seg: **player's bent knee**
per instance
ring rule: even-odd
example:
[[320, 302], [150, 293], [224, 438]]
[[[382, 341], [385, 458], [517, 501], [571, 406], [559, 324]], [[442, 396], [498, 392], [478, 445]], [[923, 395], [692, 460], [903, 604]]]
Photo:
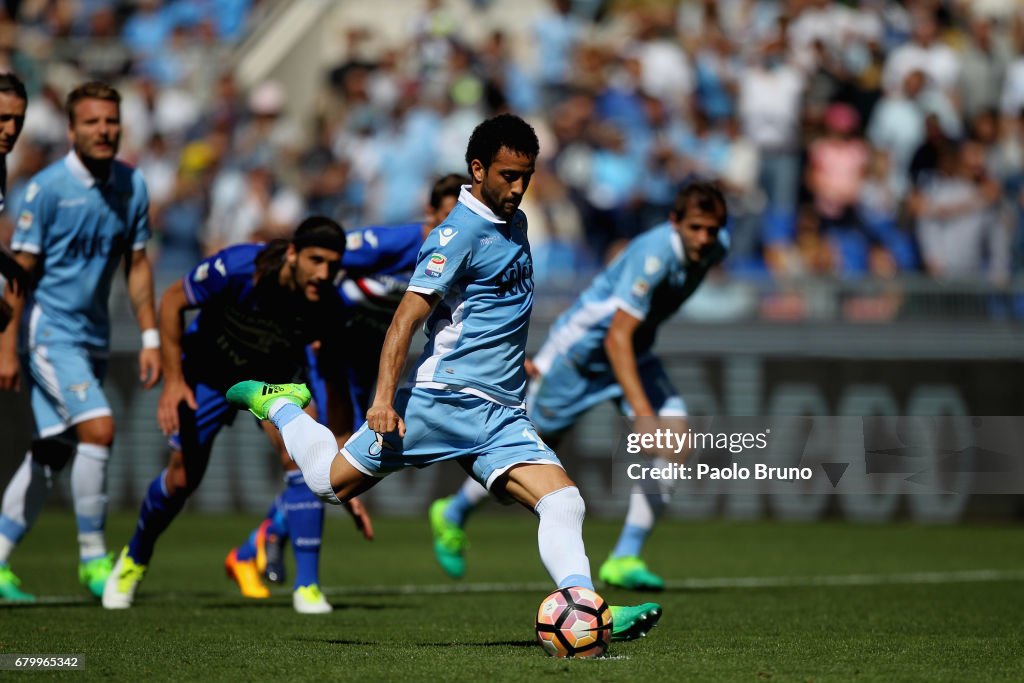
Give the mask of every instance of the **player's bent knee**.
[[85, 421], [75, 426], [75, 431], [80, 443], [86, 443], [109, 447], [113, 444], [115, 429], [114, 422], [112, 418], [108, 416]]
[[33, 440], [31, 447], [32, 459], [39, 464], [47, 466], [54, 471], [61, 471], [74, 454], [76, 446], [72, 442], [57, 438], [47, 438], [43, 439]]
[[586, 509], [585, 502], [577, 487], [573, 485], [558, 489], [543, 496], [536, 502], [535, 509], [539, 515], [554, 514], [563, 519], [575, 519], [579, 521], [584, 520]]

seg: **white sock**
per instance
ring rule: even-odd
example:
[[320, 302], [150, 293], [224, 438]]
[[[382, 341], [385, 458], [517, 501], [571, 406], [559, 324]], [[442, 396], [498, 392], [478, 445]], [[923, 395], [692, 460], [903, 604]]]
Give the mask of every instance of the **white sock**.
[[541, 559], [550, 576], [560, 588], [570, 585], [582, 585], [589, 588], [593, 587], [589, 561], [586, 554], [582, 536], [582, 526], [585, 513], [585, 504], [576, 486], [569, 486], [550, 493], [539, 500], [534, 509], [539, 517], [538, 536], [538, 545]]
[[467, 477], [460, 489], [461, 494], [465, 497], [468, 503], [474, 507], [489, 497], [489, 493], [483, 485], [475, 479], [471, 477]]
[[[670, 499], [671, 488], [667, 480], [658, 480], [645, 478], [638, 481], [632, 488], [625, 524], [631, 526], [646, 529], [651, 529], [656, 521], [661, 517]], [[651, 464], [653, 468], [664, 468], [669, 464], [667, 460], [660, 458], [655, 458]]]
[[330, 470], [335, 457], [341, 457], [334, 434], [307, 414], [303, 413], [292, 419], [279, 430], [290, 457], [300, 467], [307, 486], [324, 502], [336, 505], [341, 504], [333, 490], [330, 479]]
[[78, 529], [78, 537], [81, 560], [92, 559], [106, 554], [104, 530], [108, 502], [106, 473], [110, 452], [110, 447], [94, 444], [80, 443], [77, 447], [71, 473], [71, 488]]
[[29, 451], [5, 489], [0, 507], [3, 518], [0, 522], [3, 531], [0, 535], [0, 563], [6, 563], [13, 549], [36, 520], [52, 486], [52, 473], [50, 468], [33, 460]]

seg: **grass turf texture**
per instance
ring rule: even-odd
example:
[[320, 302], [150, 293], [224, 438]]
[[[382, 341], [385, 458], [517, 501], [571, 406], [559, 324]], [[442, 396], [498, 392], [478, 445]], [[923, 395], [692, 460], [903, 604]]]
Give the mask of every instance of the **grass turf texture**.
[[[432, 559], [427, 520], [376, 520], [378, 539], [371, 544], [359, 539], [344, 516], [328, 516], [321, 581], [336, 611], [323, 617], [294, 614], [289, 589], [276, 588], [271, 600], [245, 601], [222, 572], [223, 557], [257, 521], [248, 517], [182, 515], [162, 539], [133, 610], [106, 613], [77, 585], [73, 515], [47, 512], [12, 558], [25, 587], [48, 602], [29, 606], [0, 603], [0, 654], [85, 654], [86, 671], [50, 672], [46, 675], [79, 680], [107, 677], [203, 680], [497, 680], [902, 681], [1021, 680], [1024, 669], [1024, 571], [1024, 534], [1010, 526], [925, 527], [908, 525], [786, 524], [759, 522], [669, 522], [656, 531], [646, 559], [676, 587], [658, 597], [666, 609], [660, 626], [644, 641], [613, 644], [605, 661], [550, 660], [535, 642], [531, 626], [537, 604], [550, 589], [536, 553], [534, 521], [527, 515], [482, 515], [471, 521], [466, 587], [480, 592], [438, 593], [450, 585]], [[618, 524], [587, 522], [588, 549], [595, 567], [615, 541]], [[960, 572], [980, 569], [1003, 571], [992, 580], [913, 581], [912, 572]], [[108, 521], [108, 539], [118, 550], [133, 528], [134, 516], [118, 515]], [[743, 587], [709, 579], [788, 576], [793, 585]], [[814, 585], [799, 577], [867, 575], [866, 585]], [[597, 587], [611, 603], [636, 602], [638, 595]], [[483, 582], [507, 583], [498, 591], [484, 590]]]

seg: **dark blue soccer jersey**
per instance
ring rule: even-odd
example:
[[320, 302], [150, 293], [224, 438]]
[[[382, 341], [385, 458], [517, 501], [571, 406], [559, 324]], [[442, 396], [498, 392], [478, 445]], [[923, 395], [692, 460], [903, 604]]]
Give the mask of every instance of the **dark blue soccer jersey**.
[[423, 226], [419, 223], [390, 226], [372, 226], [348, 232], [346, 250], [342, 260], [342, 268], [345, 272], [345, 279], [338, 288], [346, 307], [356, 307], [391, 316], [404, 294], [417, 261], [419, 250], [423, 242]]
[[186, 296], [190, 305], [201, 309], [197, 318], [189, 326], [182, 341], [187, 375], [193, 380], [215, 387], [225, 388], [246, 378], [275, 383], [292, 382], [306, 365], [305, 347], [313, 341], [326, 339], [340, 324], [341, 305], [332, 288], [326, 288], [319, 303], [308, 302], [302, 294], [285, 290], [276, 284], [277, 272], [272, 272], [258, 283], [254, 281], [257, 257], [267, 246], [259, 244], [244, 244], [227, 248], [203, 261], [183, 278]]

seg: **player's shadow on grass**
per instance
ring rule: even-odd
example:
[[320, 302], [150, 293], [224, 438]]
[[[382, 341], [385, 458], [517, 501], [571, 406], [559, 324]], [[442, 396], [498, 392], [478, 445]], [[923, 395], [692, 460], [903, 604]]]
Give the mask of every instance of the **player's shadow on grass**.
[[339, 639], [321, 639], [299, 638], [292, 638], [293, 641], [305, 643], [320, 643], [330, 645], [349, 645], [366, 647], [364, 646], [379, 646], [380, 642], [368, 641], [363, 641]]
[[536, 640], [509, 640], [507, 641], [465, 642], [424, 643], [417, 644], [418, 647], [471, 647], [488, 648], [496, 646], [503, 646], [519, 648], [536, 648], [538, 645]]
[[0, 601], [0, 611], [4, 610], [21, 609], [58, 608], [62, 609], [73, 608], [86, 608], [95, 610], [99, 605], [99, 601], [92, 601], [72, 599], [66, 600], [51, 600], [36, 602], [10, 602]]
[[[202, 606], [206, 609], [277, 609], [293, 611], [293, 607], [291, 601], [277, 601], [254, 600], [242, 602], [224, 602], [208, 603]], [[412, 609], [412, 606], [402, 605], [384, 605], [372, 603], [364, 603], [344, 602], [342, 603], [332, 603], [335, 612], [347, 610], [363, 610], [378, 611], [398, 609]]]

